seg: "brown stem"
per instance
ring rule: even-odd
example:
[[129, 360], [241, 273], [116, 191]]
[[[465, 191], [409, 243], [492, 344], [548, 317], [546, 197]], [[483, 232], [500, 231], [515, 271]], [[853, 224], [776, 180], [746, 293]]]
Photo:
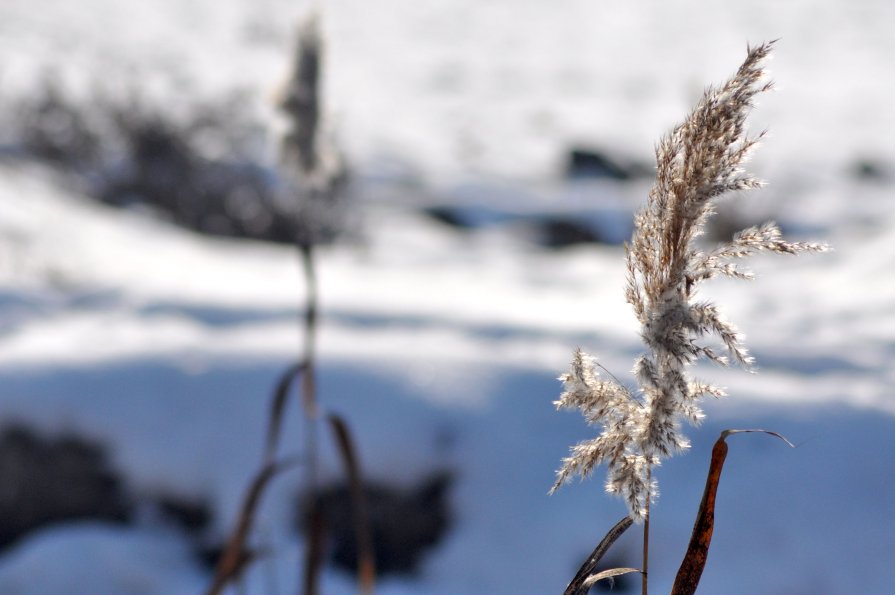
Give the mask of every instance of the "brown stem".
[[318, 317], [318, 290], [316, 270], [312, 243], [300, 243], [299, 248], [306, 289], [306, 305], [304, 314], [303, 353], [304, 373], [301, 386], [303, 411], [308, 424], [307, 431], [305, 435], [308, 464], [309, 486], [314, 487], [316, 483], [317, 465], [317, 433], [316, 429], [318, 414], [318, 408], [316, 390], [316, 341]]
[[329, 423], [342, 458], [349, 481], [352, 504], [352, 511], [357, 550], [359, 591], [363, 595], [372, 595], [374, 591], [375, 579], [375, 555], [371, 532], [368, 520], [366, 497], [360, 469], [360, 464], [356, 448], [347, 424], [339, 415], [329, 414], [326, 418]]
[[642, 573], [642, 595], [648, 595], [648, 572], [649, 550], [650, 507], [651, 501], [651, 492], [649, 487], [651, 484], [651, 467], [647, 468], [647, 487], [648, 485], [646, 504], [646, 510], [644, 519], [643, 542]]
[[318, 295], [317, 278], [312, 243], [300, 243], [299, 249], [306, 288], [306, 301], [303, 319], [304, 323], [304, 340], [303, 345], [304, 361], [307, 367], [302, 384], [302, 399], [305, 412], [310, 416], [316, 417], [317, 411], [314, 371], [318, 314]]
[[299, 242], [298, 247], [305, 281], [306, 297], [304, 318], [303, 362], [305, 366], [301, 387], [303, 409], [305, 421], [306, 486], [311, 494], [311, 508], [306, 538], [306, 554], [304, 568], [304, 576], [305, 594], [311, 595], [317, 592], [317, 576], [320, 566], [322, 527], [322, 520], [319, 500], [317, 492], [318, 465], [317, 446], [318, 408], [316, 394], [316, 341], [318, 314], [318, 296], [317, 279], [312, 242]]

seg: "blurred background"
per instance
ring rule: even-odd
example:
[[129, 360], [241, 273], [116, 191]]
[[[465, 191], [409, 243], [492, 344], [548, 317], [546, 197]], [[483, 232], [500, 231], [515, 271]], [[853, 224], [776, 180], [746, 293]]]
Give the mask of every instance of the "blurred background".
[[[648, 0], [610, 5], [582, 0], [443, 1], [114, 0], [7, 0], [0, 4], [0, 529], [0, 593], [200, 593], [205, 589], [264, 445], [270, 395], [282, 371], [301, 354], [305, 284], [292, 242], [295, 221], [277, 169], [279, 140], [288, 125], [277, 106], [292, 72], [299, 23], [316, 8], [323, 40], [321, 135], [347, 164], [340, 234], [317, 251], [320, 290], [319, 401], [350, 423], [373, 500], [381, 594], [560, 593], [601, 536], [626, 512], [623, 503], [601, 492], [604, 473], [546, 496], [567, 447], [594, 434], [579, 415], [553, 411], [561, 374], [579, 346], [625, 382], [640, 350], [637, 324], [624, 299], [623, 244], [652, 183], [654, 144], [688, 113], [706, 87], [732, 76], [750, 45], [779, 38], [769, 68], [776, 90], [759, 96], [750, 124], [752, 132], [769, 131], [750, 166], [768, 187], [724, 200], [705, 240], [719, 242], [745, 226], [776, 219], [790, 239], [826, 240], [836, 250], [820, 255], [757, 258], [755, 282], [711, 282], [703, 291], [745, 332], [759, 373], [698, 367], [696, 375], [728, 388], [729, 398], [707, 404], [707, 423], [688, 432], [694, 447], [658, 470], [662, 496], [652, 513], [651, 587], [667, 592], [686, 546], [714, 440], [722, 428], [758, 426], [781, 432], [798, 445], [794, 451], [761, 435], [735, 436], [719, 493], [715, 539], [702, 585], [703, 593], [859, 594], [891, 591], [895, 545], [895, 398], [895, 215], [894, 4], [882, 0], [752, 1], [731, 5], [703, 0]], [[250, 543], [261, 553], [236, 592], [275, 594], [296, 589], [302, 543], [302, 472], [279, 475], [266, 492]], [[354, 593], [350, 528], [332, 524], [322, 592]], [[321, 445], [321, 474], [336, 518], [347, 516], [341, 462], [327, 443]], [[615, 546], [606, 564], [638, 566], [639, 541], [633, 530]], [[301, 412], [293, 403], [282, 440], [285, 454], [302, 452]], [[634, 593], [637, 581], [618, 579], [615, 592]]]

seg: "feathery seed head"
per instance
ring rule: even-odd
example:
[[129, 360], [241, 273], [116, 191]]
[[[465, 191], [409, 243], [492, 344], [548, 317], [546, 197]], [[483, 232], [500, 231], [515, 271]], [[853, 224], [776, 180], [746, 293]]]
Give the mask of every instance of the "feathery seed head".
[[[732, 361], [748, 369], [752, 361], [737, 329], [710, 303], [694, 301], [693, 296], [699, 283], [719, 275], [750, 280], [752, 273], [738, 269], [731, 261], [763, 251], [785, 254], [827, 250], [824, 244], [783, 241], [779, 228], [773, 222], [739, 232], [732, 240], [708, 252], [701, 252], [694, 243], [714, 209], [714, 201], [724, 193], [760, 187], [762, 183], [741, 168], [762, 135], [748, 137], [744, 124], [755, 94], [771, 89], [771, 83], [764, 83], [761, 65], [772, 49], [773, 42], [747, 49], [747, 57], [734, 76], [722, 86], [708, 89], [688, 118], [660, 141], [656, 147], [657, 175], [646, 205], [636, 216], [632, 239], [625, 247], [627, 269], [625, 295], [641, 325], [641, 336], [647, 350], [635, 363], [634, 374], [640, 390], [638, 399], [616, 381], [600, 380], [595, 359], [577, 350], [569, 373], [561, 376], [565, 389], [556, 406], [580, 409], [589, 423], [603, 426], [601, 436], [574, 446], [558, 472], [553, 491], [573, 475], [585, 476], [603, 462], [608, 468], [606, 491], [623, 497], [634, 520], [642, 520], [649, 502], [657, 497], [657, 487], [649, 472], [665, 458], [690, 447], [680, 428], [683, 419], [696, 426], [704, 416], [697, 402], [703, 396], [723, 397], [723, 389], [690, 379], [687, 368], [701, 357], [724, 366]], [[721, 352], [703, 342], [706, 337], [716, 337], [722, 346]]]
[[318, 16], [313, 12], [301, 25], [298, 32], [298, 40], [292, 75], [279, 106], [287, 121], [288, 128], [282, 139], [280, 150], [281, 170], [286, 195], [283, 207], [291, 211], [297, 223], [296, 240], [301, 246], [329, 242], [338, 235], [345, 223], [344, 201], [348, 179], [348, 171], [342, 155], [329, 137], [323, 131], [321, 88], [323, 45]]

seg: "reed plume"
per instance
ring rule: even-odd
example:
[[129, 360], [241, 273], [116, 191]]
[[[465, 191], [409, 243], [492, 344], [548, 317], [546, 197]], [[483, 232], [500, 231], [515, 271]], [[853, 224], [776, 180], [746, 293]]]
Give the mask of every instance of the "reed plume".
[[284, 181], [284, 204], [295, 222], [296, 243], [301, 247], [331, 242], [343, 231], [347, 193], [348, 171], [344, 158], [323, 125], [321, 80], [324, 48], [318, 16], [314, 13], [301, 24], [292, 74], [279, 105], [286, 118], [288, 128], [282, 139], [280, 150], [280, 174]]
[[[731, 241], [705, 252], [694, 241], [701, 235], [719, 197], [731, 191], [744, 191], [762, 186], [762, 182], [741, 168], [763, 135], [749, 136], [744, 125], [756, 95], [772, 88], [761, 66], [772, 50], [773, 42], [747, 49], [747, 57], [734, 76], [720, 87], [707, 89], [691, 114], [656, 146], [657, 176], [645, 207], [636, 216], [632, 240], [625, 247], [627, 274], [625, 294], [639, 322], [646, 351], [637, 359], [633, 371], [639, 390], [634, 393], [614, 378], [602, 378], [595, 358], [577, 349], [569, 372], [559, 377], [565, 387], [556, 407], [579, 409], [589, 423], [602, 427], [600, 436], [575, 445], [557, 473], [552, 492], [575, 475], [588, 476], [598, 465], [607, 464], [606, 491], [622, 496], [634, 521], [648, 521], [649, 506], [659, 492], [650, 472], [664, 459], [690, 447], [682, 431], [683, 420], [698, 426], [704, 415], [698, 403], [703, 396], [724, 396], [722, 388], [693, 379], [688, 370], [700, 357], [724, 366], [734, 363], [750, 369], [752, 361], [737, 329], [723, 317], [714, 304], [695, 299], [699, 284], [718, 275], [750, 280], [752, 273], [738, 267], [735, 261], [761, 251], [788, 254], [826, 250], [825, 244], [786, 242], [774, 222], [740, 231]], [[719, 341], [706, 343], [712, 336]]]

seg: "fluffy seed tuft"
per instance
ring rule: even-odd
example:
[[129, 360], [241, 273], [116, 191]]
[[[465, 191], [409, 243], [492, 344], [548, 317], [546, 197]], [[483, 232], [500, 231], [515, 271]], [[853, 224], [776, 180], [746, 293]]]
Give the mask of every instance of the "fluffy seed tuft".
[[[642, 521], [648, 504], [658, 493], [650, 472], [663, 459], [690, 447], [681, 429], [683, 419], [696, 426], [705, 417], [697, 402], [704, 396], [722, 397], [723, 389], [690, 379], [687, 369], [701, 357], [725, 366], [732, 362], [748, 369], [753, 363], [738, 331], [713, 304], [694, 300], [696, 286], [718, 275], [751, 280], [753, 273], [739, 269], [733, 262], [761, 251], [783, 254], [825, 251], [826, 244], [786, 242], [773, 222], [741, 231], [731, 241], [705, 253], [694, 244], [714, 210], [716, 199], [725, 193], [756, 188], [763, 184], [741, 168], [762, 135], [751, 137], [746, 134], [745, 121], [755, 95], [771, 88], [761, 67], [774, 42], [747, 49], [747, 57], [734, 76], [721, 87], [709, 88], [688, 118], [660, 141], [656, 149], [657, 177], [644, 209], [635, 216], [635, 230], [626, 250], [627, 279], [625, 295], [641, 325], [641, 335], [647, 350], [635, 363], [634, 373], [639, 389], [637, 397], [615, 380], [600, 379], [595, 358], [577, 350], [569, 373], [561, 376], [565, 388], [556, 406], [579, 409], [589, 423], [602, 427], [599, 437], [574, 446], [557, 473], [553, 491], [574, 475], [586, 476], [604, 462], [608, 469], [606, 490], [623, 498], [633, 520]], [[719, 340], [718, 348], [705, 344], [706, 337]]]

